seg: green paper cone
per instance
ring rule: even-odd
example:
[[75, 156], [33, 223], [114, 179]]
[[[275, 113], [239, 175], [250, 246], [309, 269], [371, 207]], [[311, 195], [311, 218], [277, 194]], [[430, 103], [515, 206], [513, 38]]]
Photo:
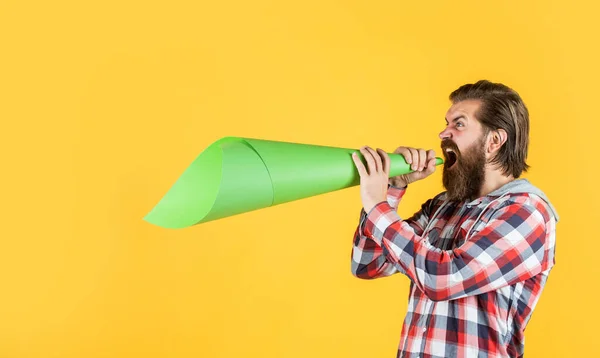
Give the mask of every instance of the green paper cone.
[[[359, 150], [322, 146], [233, 137], [225, 137], [212, 144], [196, 158], [153, 209], [144, 218], [147, 222], [166, 228], [182, 228], [288, 202], [360, 185], [360, 177], [351, 156], [352, 152], [357, 152], [364, 164], [364, 159]], [[389, 153], [390, 159], [390, 177], [408, 173], [412, 171], [402, 155]], [[436, 165], [443, 164], [442, 158], [437, 158]]]

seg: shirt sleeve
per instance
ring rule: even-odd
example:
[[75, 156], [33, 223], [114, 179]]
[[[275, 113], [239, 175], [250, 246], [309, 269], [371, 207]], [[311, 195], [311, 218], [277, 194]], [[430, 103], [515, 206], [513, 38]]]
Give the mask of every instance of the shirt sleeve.
[[453, 250], [441, 250], [431, 245], [418, 228], [401, 219], [387, 202], [378, 203], [365, 218], [363, 235], [373, 240], [372, 247], [379, 246], [380, 261], [385, 263], [386, 272], [393, 270], [390, 266], [405, 274], [431, 299], [435, 301], [449, 300], [490, 291], [528, 279], [550, 268], [553, 264], [551, 251], [554, 246], [553, 226], [555, 221], [551, 219], [545, 204], [527, 199], [517, 201], [509, 200], [494, 212], [485, 227], [471, 237], [461, 246]]
[[[405, 273], [404, 269], [400, 266], [396, 265], [385, 256], [383, 249], [374, 239], [365, 235], [365, 226], [367, 222], [368, 213], [361, 209], [360, 216], [360, 222], [354, 234], [352, 251], [351, 256], [351, 270], [353, 275], [362, 279], [372, 279], [389, 276], [398, 272]], [[418, 233], [422, 234], [429, 220], [428, 209], [430, 205], [430, 200], [423, 205], [421, 209], [410, 218], [405, 221]], [[388, 189], [387, 202], [389, 209], [395, 212], [402, 198], [406, 192], [406, 187], [402, 188], [394, 187], [390, 185]], [[374, 210], [373, 208], [370, 213]]]

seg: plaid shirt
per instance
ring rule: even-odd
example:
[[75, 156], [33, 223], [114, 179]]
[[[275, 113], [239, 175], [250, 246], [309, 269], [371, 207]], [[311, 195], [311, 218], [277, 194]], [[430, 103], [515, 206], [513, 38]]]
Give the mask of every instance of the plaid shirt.
[[360, 223], [355, 233], [352, 255], [352, 272], [357, 278], [372, 279], [399, 273], [405, 274], [411, 280], [408, 311], [403, 323], [397, 357], [518, 357], [524, 354], [524, 331], [555, 262], [555, 218], [544, 201], [537, 195], [524, 193], [482, 197], [469, 203], [455, 203], [445, 200], [445, 192], [429, 200], [410, 219], [402, 220], [396, 212], [399, 203], [406, 190], [389, 186], [387, 200], [376, 205], [368, 214], [362, 208]]

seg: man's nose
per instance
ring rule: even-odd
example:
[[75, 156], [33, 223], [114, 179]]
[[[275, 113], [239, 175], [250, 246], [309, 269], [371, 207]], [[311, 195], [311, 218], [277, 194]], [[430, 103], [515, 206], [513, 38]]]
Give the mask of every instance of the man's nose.
[[452, 138], [450, 130], [447, 128], [445, 128], [439, 135], [439, 136], [441, 140], [450, 139]]

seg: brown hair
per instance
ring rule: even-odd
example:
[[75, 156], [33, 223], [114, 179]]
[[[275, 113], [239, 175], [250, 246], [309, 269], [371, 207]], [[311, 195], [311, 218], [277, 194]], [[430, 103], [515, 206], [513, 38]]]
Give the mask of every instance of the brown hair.
[[476, 115], [484, 129], [484, 135], [499, 129], [505, 130], [507, 134], [507, 139], [492, 162], [499, 165], [502, 169], [504, 175], [512, 174], [516, 178], [520, 177], [523, 172], [527, 172], [529, 166], [526, 162], [529, 138], [529, 115], [528, 110], [518, 93], [505, 85], [500, 83], [495, 83], [485, 80], [481, 80], [473, 84], [465, 84], [451, 93], [449, 99], [454, 103], [466, 100], [481, 100], [481, 106]]

